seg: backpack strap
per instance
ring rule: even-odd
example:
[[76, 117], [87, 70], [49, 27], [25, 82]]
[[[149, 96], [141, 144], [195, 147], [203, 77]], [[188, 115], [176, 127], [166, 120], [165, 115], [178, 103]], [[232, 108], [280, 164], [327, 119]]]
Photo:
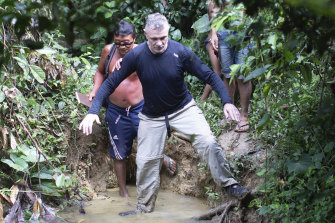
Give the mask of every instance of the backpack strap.
[[109, 69], [109, 66], [111, 62], [113, 55], [116, 49], [116, 47], [114, 43], [113, 43], [111, 47], [110, 51], [106, 59], [105, 64], [105, 69], [104, 80], [106, 80], [108, 76], [109, 72], [108, 73]]

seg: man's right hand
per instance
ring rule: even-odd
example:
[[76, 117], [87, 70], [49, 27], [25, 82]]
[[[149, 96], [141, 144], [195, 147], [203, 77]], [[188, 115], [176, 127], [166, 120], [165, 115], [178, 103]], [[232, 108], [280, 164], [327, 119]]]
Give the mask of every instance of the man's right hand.
[[94, 114], [89, 114], [87, 115], [86, 115], [82, 122], [81, 122], [79, 126], [79, 130], [82, 130], [84, 134], [88, 135], [92, 133], [92, 127], [95, 121], [97, 124], [101, 124], [100, 120], [99, 119], [98, 115]]
[[213, 28], [210, 33], [211, 42], [210, 42], [212, 46], [214, 51], [217, 52], [218, 52], [218, 48], [219, 42], [216, 30], [214, 29], [216, 28]]
[[240, 122], [241, 118], [240, 119], [240, 114], [239, 110], [235, 107], [236, 106], [230, 103], [226, 103], [224, 106], [224, 112], [225, 116], [227, 119], [228, 120], [232, 120], [238, 122]]

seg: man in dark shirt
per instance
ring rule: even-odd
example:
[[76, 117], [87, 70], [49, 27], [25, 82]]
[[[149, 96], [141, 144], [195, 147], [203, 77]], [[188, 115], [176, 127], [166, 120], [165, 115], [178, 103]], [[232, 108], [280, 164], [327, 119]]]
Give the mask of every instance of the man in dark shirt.
[[[111, 145], [110, 146], [110, 156], [114, 162], [114, 170], [118, 181], [120, 197], [130, 197], [126, 185], [126, 158], [130, 155], [133, 145], [133, 141], [136, 136], [139, 122], [138, 114], [142, 109], [144, 103], [141, 83], [136, 73], [133, 73], [124, 80], [121, 83], [108, 98], [108, 105], [106, 109], [106, 120], [108, 124]], [[88, 95], [89, 100], [92, 101], [105, 78], [105, 75], [112, 74], [115, 65], [118, 65], [118, 61], [122, 59], [130, 50], [137, 46], [135, 42], [136, 36], [135, 25], [123, 20], [118, 23], [114, 32], [114, 39], [115, 49], [113, 50], [112, 44], [108, 44], [103, 48], [98, 68], [95, 74], [93, 89]], [[164, 162], [163, 164], [167, 170], [169, 175], [174, 176], [177, 172], [177, 165], [175, 161], [164, 154]]]
[[199, 154], [202, 160], [208, 163], [212, 176], [215, 182], [226, 189], [228, 193], [241, 200], [250, 192], [247, 188], [240, 186], [231, 173], [223, 151], [212, 132], [201, 111], [197, 106], [188, 90], [184, 81], [184, 71], [195, 75], [202, 80], [211, 85], [214, 90], [218, 93], [222, 101], [226, 118], [240, 122], [240, 113], [232, 103], [224, 84], [221, 79], [200, 60], [190, 49], [175, 41], [168, 39], [169, 26], [167, 19], [159, 13], [155, 13], [148, 16], [144, 30], [147, 40], [129, 52], [123, 59], [121, 69], [114, 72], [102, 85], [96, 95], [88, 114], [79, 126], [87, 136], [92, 132], [92, 126], [94, 122], [100, 123], [98, 114], [104, 99], [113, 92], [120, 82], [136, 70], [143, 88], [144, 102], [143, 111], [139, 114], [140, 122], [138, 132], [138, 145], [136, 161], [137, 167], [137, 210], [121, 214], [125, 215], [153, 211], [160, 183], [159, 169], [162, 165], [165, 139], [170, 133], [170, 128], [182, 133], [192, 140], [192, 144]]

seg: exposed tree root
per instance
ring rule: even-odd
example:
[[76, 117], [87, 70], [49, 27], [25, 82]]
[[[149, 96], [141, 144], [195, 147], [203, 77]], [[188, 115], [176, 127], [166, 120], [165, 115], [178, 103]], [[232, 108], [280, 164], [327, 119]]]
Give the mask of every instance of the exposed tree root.
[[224, 210], [221, 215], [219, 220], [218, 223], [223, 223], [226, 218], [227, 218], [227, 214], [229, 210], [233, 205], [232, 206], [232, 202], [229, 202], [228, 206], [227, 204]]
[[[249, 195], [244, 199], [240, 201], [236, 199], [231, 200], [222, 204], [221, 205], [210, 210], [200, 215], [192, 217], [192, 219], [197, 221], [204, 220], [212, 220], [213, 217], [218, 216], [219, 216], [217, 221], [218, 223], [243, 222], [244, 217], [245, 219], [245, 214], [246, 214], [244, 210], [247, 210], [243, 207], [246, 207], [253, 197], [253, 196]], [[238, 207], [238, 211], [233, 215], [229, 215], [230, 210], [234, 207]]]
[[240, 202], [236, 200], [235, 200], [223, 204], [204, 213], [200, 215], [192, 217], [193, 220], [199, 220], [197, 221], [204, 220], [209, 220], [213, 217], [222, 213], [222, 215], [221, 219], [223, 219], [223, 220], [218, 221], [221, 223], [224, 219], [224, 216], [226, 216], [228, 212], [231, 207], [239, 206]]

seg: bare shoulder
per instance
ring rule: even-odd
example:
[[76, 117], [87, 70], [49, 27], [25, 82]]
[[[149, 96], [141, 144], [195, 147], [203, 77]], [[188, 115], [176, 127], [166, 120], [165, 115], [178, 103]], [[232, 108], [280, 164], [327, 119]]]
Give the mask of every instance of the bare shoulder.
[[101, 58], [106, 58], [109, 53], [112, 46], [112, 44], [109, 44], [105, 46], [102, 51]]
[[112, 45], [113, 44], [109, 44], [105, 46], [102, 50], [101, 56], [100, 58], [98, 70], [102, 73], [104, 73], [104, 71], [105, 61], [109, 53], [110, 49]]

